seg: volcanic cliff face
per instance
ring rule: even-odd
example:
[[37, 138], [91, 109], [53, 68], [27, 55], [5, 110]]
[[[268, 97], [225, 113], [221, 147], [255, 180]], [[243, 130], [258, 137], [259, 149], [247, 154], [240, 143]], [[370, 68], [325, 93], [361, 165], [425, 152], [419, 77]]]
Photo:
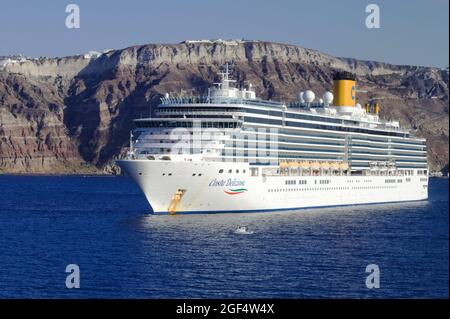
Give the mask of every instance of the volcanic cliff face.
[[243, 41], [232, 43], [187, 43], [168, 45], [164, 44], [136, 46], [107, 52], [98, 57], [80, 56], [57, 58], [25, 59], [0, 63], [0, 172], [109, 172], [115, 169], [112, 164], [114, 159], [123, 155], [128, 142], [129, 132], [133, 125], [132, 119], [149, 115], [151, 107], [158, 105], [160, 96], [167, 92], [189, 92], [202, 93], [218, 79], [219, 66], [227, 61], [234, 64], [234, 78], [241, 84], [250, 81], [260, 97], [288, 102], [296, 99], [298, 92], [311, 88], [319, 95], [332, 88], [332, 76], [335, 71], [346, 70], [357, 74], [359, 89], [358, 98], [361, 103], [374, 98], [381, 104], [381, 116], [388, 119], [399, 119], [401, 124], [413, 128], [417, 135], [428, 139], [429, 158], [432, 169], [437, 170], [448, 165], [448, 71], [435, 68], [397, 65], [351, 59], [337, 58], [312, 50], [290, 45], [252, 41]]

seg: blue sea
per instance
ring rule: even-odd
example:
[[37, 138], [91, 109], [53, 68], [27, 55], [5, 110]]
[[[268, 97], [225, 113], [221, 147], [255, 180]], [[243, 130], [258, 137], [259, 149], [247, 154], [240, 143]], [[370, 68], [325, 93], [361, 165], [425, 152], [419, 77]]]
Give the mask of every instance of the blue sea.
[[[432, 298], [448, 298], [449, 271], [448, 246], [448, 179], [430, 179], [430, 200], [423, 202], [359, 206], [267, 213], [186, 215], [167, 216], [151, 215], [145, 198], [131, 180], [125, 177], [59, 176], [3, 176], [0, 181], [0, 298]], [[69, 263], [79, 266], [80, 288], [66, 289], [66, 267]], [[368, 289], [366, 285], [366, 267], [375, 263], [379, 269], [380, 288]], [[233, 231], [240, 225], [247, 225], [251, 234], [238, 234]]]

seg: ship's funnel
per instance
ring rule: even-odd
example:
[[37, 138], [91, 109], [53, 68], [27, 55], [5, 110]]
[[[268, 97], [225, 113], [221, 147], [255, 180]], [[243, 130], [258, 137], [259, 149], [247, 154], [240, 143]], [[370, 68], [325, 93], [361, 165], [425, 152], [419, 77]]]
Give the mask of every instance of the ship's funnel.
[[379, 112], [380, 108], [378, 103], [375, 103], [374, 108], [374, 113], [377, 115], [379, 115]]
[[334, 95], [334, 106], [355, 107], [356, 101], [356, 77], [354, 74], [347, 72], [337, 72], [333, 78], [334, 82], [334, 89], [333, 87]]

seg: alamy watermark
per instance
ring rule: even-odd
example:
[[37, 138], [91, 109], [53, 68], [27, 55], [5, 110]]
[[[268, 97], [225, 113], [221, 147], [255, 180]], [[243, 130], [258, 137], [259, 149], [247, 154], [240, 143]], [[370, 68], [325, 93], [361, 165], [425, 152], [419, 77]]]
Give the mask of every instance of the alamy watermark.
[[[196, 154], [201, 155], [205, 150], [211, 153], [202, 155], [221, 156], [224, 162], [235, 161], [237, 157], [258, 158], [260, 164], [265, 164], [276, 165], [278, 162], [278, 128], [260, 128], [256, 129], [250, 128], [240, 131], [230, 131], [226, 133], [223, 131], [224, 127], [210, 127], [208, 126], [228, 125], [224, 123], [215, 123], [208, 121], [192, 120], [192, 128], [179, 127], [170, 129], [170, 134], [161, 138], [160, 144], [155, 153], [164, 154], [173, 157]], [[137, 138], [136, 143], [146, 144], [146, 139], [153, 139], [153, 136], [144, 135]], [[224, 140], [228, 141], [227, 145], [222, 144]], [[230, 121], [230, 125], [234, 124]]]
[[69, 29], [79, 29], [80, 27], [80, 9], [78, 5], [76, 4], [68, 4], [65, 9], [65, 12], [70, 14], [66, 17], [65, 24], [65, 26]]
[[370, 273], [369, 274], [366, 278], [365, 284], [368, 289], [379, 288], [380, 288], [380, 270], [378, 265], [376, 264], [370, 264], [366, 266], [366, 273]]
[[365, 9], [365, 12], [370, 14], [366, 17], [365, 24], [368, 29], [379, 29], [380, 27], [380, 7], [376, 4], [368, 4]]
[[68, 264], [66, 267], [65, 272], [70, 274], [66, 277], [65, 283], [66, 287], [66, 288], [71, 289], [76, 288], [80, 288], [80, 269], [78, 265], [76, 264]]

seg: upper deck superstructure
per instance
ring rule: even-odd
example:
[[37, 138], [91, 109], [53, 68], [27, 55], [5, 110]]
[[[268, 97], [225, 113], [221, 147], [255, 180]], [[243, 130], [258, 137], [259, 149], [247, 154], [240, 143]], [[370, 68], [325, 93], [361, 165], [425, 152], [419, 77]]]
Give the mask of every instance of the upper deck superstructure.
[[[137, 127], [135, 134], [138, 138], [134, 141], [132, 157], [137, 158], [162, 158], [174, 160], [228, 161], [249, 163], [253, 165], [278, 165], [282, 162], [289, 162], [304, 166], [308, 164], [323, 167], [331, 166], [336, 161], [343, 167], [348, 166], [349, 172], [358, 172], [377, 169], [392, 170], [427, 169], [426, 148], [425, 140], [413, 136], [408, 130], [401, 128], [398, 122], [381, 120], [378, 114], [357, 104], [333, 106], [333, 95], [327, 91], [321, 100], [315, 101], [314, 94], [310, 91], [301, 93], [297, 102], [288, 104], [258, 99], [251, 86], [242, 90], [234, 87], [227, 68], [222, 74], [222, 80], [204, 96], [193, 96], [173, 97], [167, 94], [162, 98], [153, 118], [134, 120]], [[339, 86], [341, 74], [337, 76], [335, 86]], [[196, 134], [199, 140], [193, 139]]]

